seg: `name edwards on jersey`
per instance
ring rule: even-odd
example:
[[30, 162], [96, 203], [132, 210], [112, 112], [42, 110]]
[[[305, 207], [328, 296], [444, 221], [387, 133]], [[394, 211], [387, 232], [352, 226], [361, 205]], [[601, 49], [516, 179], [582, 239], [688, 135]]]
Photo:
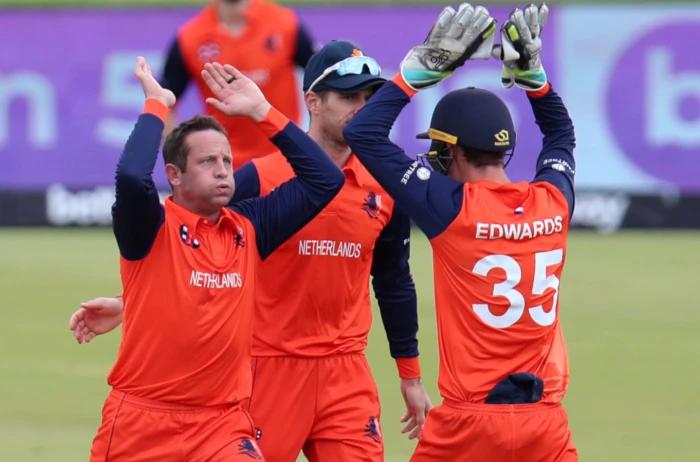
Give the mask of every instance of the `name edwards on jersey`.
[[550, 235], [561, 232], [563, 228], [563, 216], [556, 216], [552, 218], [546, 218], [542, 220], [535, 220], [531, 222], [513, 223], [502, 224], [477, 222], [475, 232], [475, 239], [490, 240], [502, 239], [511, 240], [519, 240], [532, 239], [537, 237]]

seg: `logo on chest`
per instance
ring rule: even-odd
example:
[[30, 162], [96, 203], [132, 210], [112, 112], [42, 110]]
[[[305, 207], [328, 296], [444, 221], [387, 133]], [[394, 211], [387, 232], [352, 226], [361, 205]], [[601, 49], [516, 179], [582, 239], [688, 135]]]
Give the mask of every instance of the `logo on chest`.
[[199, 46], [197, 50], [197, 55], [199, 60], [203, 62], [211, 62], [217, 60], [221, 54], [221, 50], [219, 44], [215, 42], [208, 42]]
[[367, 213], [369, 217], [375, 219], [379, 218], [382, 208], [382, 195], [371, 192], [364, 198], [362, 209]]
[[265, 40], [265, 48], [268, 52], [272, 52], [272, 53], [276, 52], [281, 49], [282, 44], [282, 40], [280, 35], [272, 33]]
[[236, 232], [234, 236], [234, 242], [237, 247], [245, 247], [246, 243], [246, 240], [244, 236], [244, 231], [242, 227], [237, 225], [236, 228], [237, 228]]
[[179, 231], [180, 238], [183, 244], [191, 247], [196, 250], [200, 247], [200, 242], [195, 237], [190, 234], [187, 226], [183, 224], [180, 226]]

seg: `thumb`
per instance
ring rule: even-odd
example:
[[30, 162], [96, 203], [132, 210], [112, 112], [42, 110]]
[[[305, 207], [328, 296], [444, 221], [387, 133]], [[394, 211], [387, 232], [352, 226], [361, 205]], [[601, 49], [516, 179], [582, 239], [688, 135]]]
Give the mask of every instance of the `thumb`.
[[500, 61], [501, 60], [503, 59], [503, 48], [501, 44], [494, 44], [492, 48], [491, 53], [492, 57]]
[[134, 74], [140, 81], [145, 75], [145, 64], [146, 66], [145, 58], [141, 56], [138, 56], [136, 60], [136, 65], [134, 69]]
[[90, 311], [94, 311], [102, 309], [105, 303], [104, 299], [102, 297], [98, 297], [87, 301], [80, 304], [80, 307], [86, 310]]

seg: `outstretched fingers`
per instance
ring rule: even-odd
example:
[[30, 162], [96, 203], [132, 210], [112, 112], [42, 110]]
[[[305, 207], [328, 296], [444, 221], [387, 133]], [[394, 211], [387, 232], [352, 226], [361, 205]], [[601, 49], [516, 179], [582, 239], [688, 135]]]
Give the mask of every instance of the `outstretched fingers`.
[[517, 7], [513, 12], [510, 17], [510, 21], [514, 24], [517, 30], [520, 37], [529, 43], [532, 40], [533, 36], [531, 31], [525, 18], [524, 12]]
[[538, 13], [538, 18], [540, 29], [540, 30], [544, 28], [547, 22], [549, 13], [549, 9], [547, 5], [543, 3], [539, 8]]
[[446, 34], [449, 29], [454, 16], [457, 12], [450, 6], [448, 6], [443, 9], [428, 36], [426, 43], [429, 46], [437, 44]]
[[486, 8], [480, 6], [475, 10], [473, 24], [473, 29], [480, 34], [487, 30], [489, 27], [490, 23], [495, 22], [491, 16]]
[[226, 84], [226, 80], [221, 74], [219, 70], [216, 65], [219, 63], [205, 63], [204, 68], [202, 75], [210, 89], [214, 90], [223, 88]]
[[237, 68], [229, 64], [224, 64], [223, 67], [224, 72], [229, 76], [227, 80], [230, 81], [231, 78], [235, 80], [241, 80], [245, 78], [244, 74], [240, 72]]
[[475, 9], [468, 3], [462, 3], [453, 18], [449, 29], [447, 33], [448, 36], [454, 39], [459, 39], [470, 24], [475, 16]]

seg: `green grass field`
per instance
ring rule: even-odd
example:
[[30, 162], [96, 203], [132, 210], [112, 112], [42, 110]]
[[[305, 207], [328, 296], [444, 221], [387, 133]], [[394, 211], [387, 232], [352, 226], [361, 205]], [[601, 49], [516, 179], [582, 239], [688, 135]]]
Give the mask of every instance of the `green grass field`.
[[[700, 420], [700, 310], [693, 294], [699, 283], [700, 233], [631, 232], [608, 235], [576, 232], [570, 237], [568, 262], [561, 293], [562, 318], [570, 351], [572, 382], [566, 403], [582, 461], [697, 461], [700, 448], [697, 431]], [[101, 404], [106, 393], [105, 376], [114, 358], [119, 335], [114, 333], [86, 345], [77, 345], [67, 331], [67, 317], [81, 300], [100, 294], [116, 294], [120, 290], [116, 246], [108, 230], [6, 230], [0, 230], [0, 296], [4, 319], [0, 328], [0, 461], [85, 461], [92, 436], [98, 423]], [[379, 322], [371, 334], [369, 355], [380, 390], [383, 406], [383, 426], [388, 462], [407, 460], [413, 446], [399, 434], [402, 404], [396, 375]], [[420, 336], [424, 376], [435, 402], [439, 401], [435, 388], [437, 361], [435, 327], [432, 299], [431, 262], [426, 240], [418, 232], [414, 237], [412, 265], [420, 296], [421, 322]]]

